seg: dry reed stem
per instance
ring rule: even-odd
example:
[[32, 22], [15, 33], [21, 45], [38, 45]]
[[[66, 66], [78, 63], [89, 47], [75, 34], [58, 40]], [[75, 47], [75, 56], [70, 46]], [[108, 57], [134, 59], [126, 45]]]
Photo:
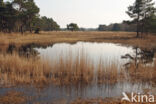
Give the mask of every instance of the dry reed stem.
[[44, 62], [40, 60], [31, 59], [33, 58], [28, 59], [21, 57], [20, 58], [17, 54], [9, 55], [2, 55], [1, 53], [0, 58], [0, 75], [1, 75], [0, 77], [1, 83], [5, 83], [9, 84], [10, 83], [14, 84], [21, 83], [34, 83], [47, 81], [46, 82], [48, 81], [46, 75], [48, 75], [50, 71], [50, 67], [47, 62]]
[[18, 92], [10, 91], [12, 92], [9, 92], [2, 96], [0, 96], [0, 104], [27, 104], [26, 101], [27, 103], [27, 98], [25, 96], [24, 97], [22, 93]]
[[156, 61], [155, 59], [154, 64], [155, 65], [149, 66], [150, 65], [146, 66], [144, 64], [140, 64], [138, 68], [136, 70], [136, 67], [133, 63], [131, 66], [129, 70], [130, 78], [132, 81], [140, 81], [149, 82], [156, 83]]
[[40, 59], [28, 58], [21, 57], [16, 54], [11, 55], [9, 54], [0, 54], [0, 84], [45, 84], [52, 83], [58, 85], [69, 85], [82, 83], [83, 84], [89, 84], [95, 81], [96, 77], [98, 78], [98, 83], [116, 83], [119, 76], [119, 74], [117, 71], [116, 65], [111, 65], [111, 67], [104, 67], [106, 66], [101, 67], [101, 71], [104, 71], [96, 75], [95, 73], [96, 69], [91, 61], [87, 59], [87, 56], [83, 54], [79, 55], [75, 58], [69, 57], [64, 58], [60, 57], [59, 62], [52, 62], [44, 61]]

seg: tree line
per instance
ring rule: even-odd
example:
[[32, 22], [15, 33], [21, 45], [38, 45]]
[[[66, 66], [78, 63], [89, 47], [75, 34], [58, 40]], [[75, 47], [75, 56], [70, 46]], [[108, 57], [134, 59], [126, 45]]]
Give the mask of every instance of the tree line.
[[125, 12], [130, 16], [130, 18], [134, 19], [131, 21], [124, 21], [121, 23], [117, 23], [111, 24], [107, 26], [108, 25], [99, 25], [98, 30], [101, 31], [133, 31], [137, 32], [137, 37], [138, 37], [142, 34], [146, 33], [148, 34], [150, 32], [156, 33], [156, 8], [154, 6], [155, 2], [154, 4], [153, 0], [134, 0], [136, 1], [132, 5], [128, 7], [128, 11]]
[[3, 32], [19, 32], [23, 33], [27, 31], [33, 32], [34, 31], [39, 32], [39, 30], [47, 31], [58, 30], [60, 29], [60, 27], [52, 18], [42, 17], [39, 16], [39, 11], [40, 11], [39, 7], [35, 4], [34, 0], [13, 0], [5, 2], [2, 0], [0, 0], [0, 31]]
[[[39, 12], [40, 11], [39, 7], [35, 4], [34, 0], [12, 0], [5, 2], [2, 0], [0, 0], [0, 31], [3, 32], [20, 32], [22, 33], [28, 31], [38, 33], [40, 30], [45, 31], [61, 30], [59, 25], [51, 18], [45, 17], [47, 16], [40, 17]], [[155, 9], [153, 0], [135, 0], [135, 2], [133, 4], [129, 6], [127, 11], [125, 12], [134, 20], [128, 21], [124, 21], [121, 23], [116, 23], [108, 25], [99, 25], [98, 30], [101, 31], [133, 31], [137, 32], [137, 37], [139, 37], [141, 33], [142, 34], [151, 32], [155, 32], [156, 34], [156, 28], [155, 30], [156, 24], [156, 7]], [[84, 28], [79, 28], [77, 24], [75, 23], [72, 23], [68, 24], [66, 29], [64, 30], [77, 31], [82, 31], [89, 30]]]
[[136, 25], [134, 24], [128, 24], [124, 22], [120, 23], [113, 23], [109, 25], [99, 25], [98, 29], [96, 30], [101, 31], [125, 31], [132, 32], [136, 31]]

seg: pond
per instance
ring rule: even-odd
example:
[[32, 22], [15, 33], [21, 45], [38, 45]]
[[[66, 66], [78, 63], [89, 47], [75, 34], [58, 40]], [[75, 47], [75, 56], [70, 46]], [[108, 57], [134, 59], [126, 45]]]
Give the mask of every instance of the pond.
[[[110, 66], [113, 62], [113, 64], [117, 65], [118, 72], [119, 71], [124, 71], [120, 69], [122, 69], [126, 70], [129, 64], [134, 62], [136, 66], [136, 68], [140, 61], [144, 63], [146, 65], [153, 65], [154, 56], [154, 52], [152, 51], [142, 50], [136, 47], [127, 46], [123, 46], [119, 44], [107, 43], [85, 42], [78, 42], [73, 44], [67, 43], [58, 43], [54, 44], [51, 46], [44, 47], [40, 47], [33, 45], [29, 45], [20, 47], [20, 49], [12, 48], [13, 46], [10, 46], [7, 50], [7, 52], [11, 52], [14, 50], [18, 51], [18, 53], [27, 54], [26, 56], [33, 55], [35, 55], [39, 57], [44, 60], [49, 60], [47, 61], [51, 64], [55, 64], [60, 62], [60, 59], [67, 61], [66, 59], [70, 59], [72, 61], [76, 60], [78, 57], [78, 61], [82, 61], [80, 59], [85, 57], [85, 61], [89, 62], [94, 66], [97, 71], [98, 69], [99, 63], [100, 63], [105, 66]], [[36, 97], [30, 103], [37, 101], [38, 102], [48, 102], [55, 101], [63, 99], [67, 100], [69, 102], [75, 99], [80, 98], [97, 98], [101, 97], [102, 98], [111, 97], [122, 96], [122, 92], [133, 92], [137, 93], [137, 92], [141, 93], [146, 89], [151, 89], [152, 87], [151, 83], [145, 82], [132, 82], [127, 80], [123, 80], [115, 83], [107, 83], [99, 84], [95, 83], [87, 84], [82, 84], [82, 83], [75, 85], [64, 85], [58, 86], [54, 84], [53, 83], [47, 86], [42, 89], [39, 89], [33, 86], [19, 86], [12, 88], [0, 88], [0, 95], [2, 95], [8, 91], [12, 91], [11, 90], [23, 92], [27, 95], [29, 96]], [[71, 62], [71, 64], [75, 64], [73, 63]], [[126, 72], [125, 70], [125, 74], [127, 74]]]
[[108, 65], [110, 63], [116, 63], [120, 66], [121, 66], [128, 62], [130, 60], [127, 60], [121, 59], [121, 56], [126, 54], [129, 53], [131, 55], [135, 54], [134, 53], [133, 47], [125, 47], [118, 44], [106, 43], [97, 43], [83, 42], [79, 42], [75, 44], [61, 43], [55, 44], [51, 47], [45, 48], [47, 49], [39, 48], [35, 48], [40, 54], [41, 58], [46, 59], [47, 61], [47, 59], [53, 62], [55, 59], [55, 61], [59, 61], [60, 58], [66, 58], [70, 57], [74, 59], [78, 56], [82, 56], [87, 57], [87, 60], [91, 61], [96, 67], [100, 62], [101, 61], [106, 65]]

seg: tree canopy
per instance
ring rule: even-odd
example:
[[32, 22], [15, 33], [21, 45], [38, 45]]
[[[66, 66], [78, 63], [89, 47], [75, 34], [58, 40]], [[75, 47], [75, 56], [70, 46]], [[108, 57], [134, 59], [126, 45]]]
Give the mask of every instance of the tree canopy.
[[41, 30], [48, 31], [59, 30], [60, 28], [60, 27], [52, 18], [48, 18], [44, 16], [45, 17], [41, 17], [40, 20], [40, 25], [39, 23]]
[[71, 23], [67, 25], [67, 29], [71, 31], [78, 31], [79, 29], [78, 25], [75, 23]]
[[124, 21], [121, 23], [115, 23], [108, 25], [99, 25], [98, 30], [101, 31], [122, 31], [135, 32], [136, 30], [136, 25], [134, 24], [128, 24], [128, 23]]
[[146, 29], [148, 29], [147, 27], [151, 26], [150, 23], [151, 19], [152, 20], [154, 14], [155, 16], [155, 11], [156, 9], [155, 9], [153, 0], [135, 0], [134, 4], [128, 7], [128, 11], [126, 12], [132, 19], [133, 17], [133, 21], [131, 22], [136, 23], [137, 27], [137, 37], [139, 37], [139, 32], [143, 32], [142, 33], [145, 31], [149, 31]]
[[13, 0], [9, 2], [10, 1], [5, 2], [2, 0], [0, 2], [0, 31], [5, 32], [19, 32], [24, 33], [22, 32], [28, 31], [32, 32], [34, 30], [38, 29], [46, 31], [58, 30], [59, 29], [59, 25], [51, 18], [44, 17], [40, 17], [39, 14], [40, 9], [38, 7], [35, 3], [34, 0]]

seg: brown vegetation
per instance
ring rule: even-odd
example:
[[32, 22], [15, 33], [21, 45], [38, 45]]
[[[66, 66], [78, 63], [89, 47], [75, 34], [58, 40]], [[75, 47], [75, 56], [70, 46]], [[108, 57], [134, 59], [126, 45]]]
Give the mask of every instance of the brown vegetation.
[[[12, 91], [11, 91], [6, 93], [2, 96], [1, 94], [0, 99], [0, 104], [27, 104], [28, 102], [32, 102], [34, 104], [67, 104], [67, 100], [63, 99], [62, 100], [58, 100], [47, 103], [36, 102], [32, 101], [34, 99], [31, 97], [23, 95], [25, 94], [23, 93]], [[125, 101], [121, 101], [121, 98], [123, 97], [117, 97], [113, 98], [99, 98], [85, 99], [81, 99], [79, 98], [70, 102], [70, 103], [68, 101], [68, 104], [140, 104], [140, 103], [135, 103]], [[145, 103], [141, 103], [141, 104], [155, 104], [155, 101], [154, 103], [144, 102]], [[130, 94], [127, 95], [130, 96]], [[156, 96], [155, 97], [156, 99]]]
[[135, 68], [137, 67], [133, 64], [131, 65], [128, 71], [131, 79], [133, 82], [135, 81], [139, 82], [137, 81], [151, 82], [155, 84], [156, 82], [156, 59], [153, 64], [154, 65], [150, 65], [140, 64], [138, 68]]
[[[0, 54], [0, 85], [4, 85], [9, 86], [7, 85], [24, 84], [34, 84], [43, 85], [51, 83], [58, 85], [69, 85], [74, 84], [76, 85], [80, 83], [85, 84], [90, 84], [95, 81], [95, 83], [99, 84], [106, 83], [116, 83], [124, 79], [124, 71], [118, 71], [116, 63], [111, 63], [108, 67], [101, 63], [99, 63], [99, 67], [96, 69], [92, 62], [88, 60], [86, 55], [82, 54], [75, 59], [71, 57], [65, 57], [67, 58], [60, 57], [59, 62], [48, 62], [47, 60], [43, 60], [34, 58], [29, 58], [21, 57], [16, 54], [9, 55], [11, 54]], [[12, 43], [18, 46], [25, 44], [32, 43], [46, 45], [58, 42], [70, 42], [85, 41], [108, 42], [121, 43], [123, 44], [137, 46], [141, 48], [156, 48], [156, 36], [151, 35], [144, 38], [135, 38], [135, 33], [119, 32], [113, 33], [115, 32], [48, 32], [44, 32], [38, 35], [34, 34], [26, 34], [22, 35], [13, 33], [14, 34], [6, 34], [0, 33], [0, 43], [5, 49], [5, 45]], [[136, 67], [133, 63], [128, 71], [131, 81], [149, 81], [156, 84], [156, 61], [155, 59], [153, 66], [140, 65], [136, 70]], [[94, 99], [84, 100], [78, 99], [71, 104], [92, 104], [96, 103], [103, 104], [130, 104], [132, 103], [122, 102], [110, 98], [108, 99]], [[15, 93], [15, 95], [9, 93], [4, 96], [0, 96], [0, 104], [20, 104], [25, 102], [25, 98], [19, 94]], [[12, 98], [13, 95], [16, 98]], [[97, 73], [94, 72], [97, 71]]]
[[9, 92], [2, 96], [0, 96], [0, 104], [26, 104], [27, 98], [25, 96], [24, 97], [22, 93], [18, 92], [10, 91], [12, 92]]
[[[80, 57], [79, 55], [75, 58], [73, 58], [72, 55], [69, 57], [65, 57], [61, 56], [59, 60], [56, 62], [57, 61], [50, 62], [36, 58], [32, 57], [33, 58], [20, 57], [19, 55], [15, 54], [0, 54], [0, 84], [4, 85], [25, 84], [44, 84], [53, 83], [57, 85], [68, 85], [75, 84], [75, 85], [80, 83], [85, 84], [89, 84], [93, 82], [98, 84], [107, 83], [116, 83], [119, 81], [123, 81], [125, 78], [124, 69], [120, 69], [120, 72], [118, 69], [117, 63], [110, 63], [110, 65], [104, 65], [106, 64], [100, 62], [97, 68], [94, 65], [87, 57], [83, 52]], [[128, 69], [128, 71], [130, 78], [133, 82], [136, 81], [144, 81], [149, 82], [156, 83], [156, 78], [155, 73], [156, 75], [156, 62], [155, 60], [153, 66], [146, 66], [142, 64], [140, 64], [137, 70], [134, 64], [130, 65], [132, 66]]]
[[44, 62], [40, 60], [32, 59], [34, 58], [26, 59], [28, 58], [19, 57], [19, 56], [15, 54], [11, 55], [2, 55], [1, 53], [0, 58], [0, 75], [1, 73], [0, 80], [1, 84], [11, 84], [26, 83], [24, 84], [31, 83], [35, 83], [47, 81], [46, 75], [50, 72], [50, 68], [47, 62], [46, 61]]
[[119, 81], [123, 81], [124, 79], [124, 72], [122, 70], [124, 69], [118, 69], [117, 64], [118, 63], [113, 63], [112, 61], [112, 63], [106, 66], [103, 66], [105, 65], [101, 63], [100, 65], [99, 63], [97, 74], [97, 82], [98, 84], [103, 83], [107, 83], [111, 84], [116, 83]]
[[[156, 101], [152, 102], [153, 103], [148, 102], [148, 100], [144, 98], [143, 101], [139, 100], [139, 97], [136, 97], [136, 100], [141, 102], [132, 102], [124, 101], [120, 100], [124, 97], [123, 96], [119, 96], [117, 97], [112, 98], [110, 97], [104, 98], [100, 98], [86, 99], [80, 99], [80, 98], [75, 100], [70, 103], [73, 104], [155, 104], [156, 102]], [[145, 89], [144, 94], [147, 94], [145, 95], [149, 96], [148, 92], [147, 90], [147, 93]], [[131, 94], [129, 93], [127, 93], [128, 97], [131, 98]], [[155, 94], [154, 96], [154, 100], [156, 98]]]
[[[121, 101], [121, 98], [109, 98], [101, 99], [103, 98], [99, 98], [95, 99], [84, 99], [86, 100], [82, 99], [78, 99], [72, 102], [71, 104], [155, 104], [155, 102], [153, 103], [148, 103], [150, 102], [145, 103], [147, 102], [139, 103], [129, 102], [125, 101]], [[156, 99], [156, 96], [155, 97]]]
[[122, 43], [124, 44], [136, 46], [146, 48], [151, 48], [156, 47], [156, 36], [152, 35], [149, 35], [145, 37], [145, 35], [144, 34], [143, 38], [137, 38], [135, 37], [136, 33], [130, 32], [65, 32], [61, 31], [63, 32], [43, 32], [40, 34], [39, 35], [26, 33], [22, 35], [18, 33], [7, 34], [1, 33], [0, 34], [0, 44], [3, 45], [7, 45], [11, 43], [18, 45], [25, 44], [33, 43], [38, 44], [46, 45], [59, 42], [69, 42], [86, 41], [106, 42]]
[[100, 73], [96, 75], [95, 73], [95, 69], [96, 69], [93, 65], [88, 59], [87, 61], [87, 57], [83, 55], [79, 57], [78, 55], [76, 59], [72, 59], [72, 57], [63, 59], [61, 56], [59, 62], [54, 62], [50, 63], [46, 61], [42, 61], [39, 59], [19, 57], [17, 54], [9, 55], [2, 55], [1, 53], [0, 58], [0, 75], [1, 73], [0, 80], [1, 84], [34, 84], [38, 83], [43, 84], [52, 82], [53, 83], [59, 85], [80, 84], [78, 83], [88, 84], [93, 82], [94, 80], [96, 83], [96, 79], [98, 79], [98, 83], [115, 83], [117, 82], [120, 75], [117, 71], [117, 68], [114, 64], [110, 67], [105, 67], [105, 65], [104, 65], [99, 69]]

